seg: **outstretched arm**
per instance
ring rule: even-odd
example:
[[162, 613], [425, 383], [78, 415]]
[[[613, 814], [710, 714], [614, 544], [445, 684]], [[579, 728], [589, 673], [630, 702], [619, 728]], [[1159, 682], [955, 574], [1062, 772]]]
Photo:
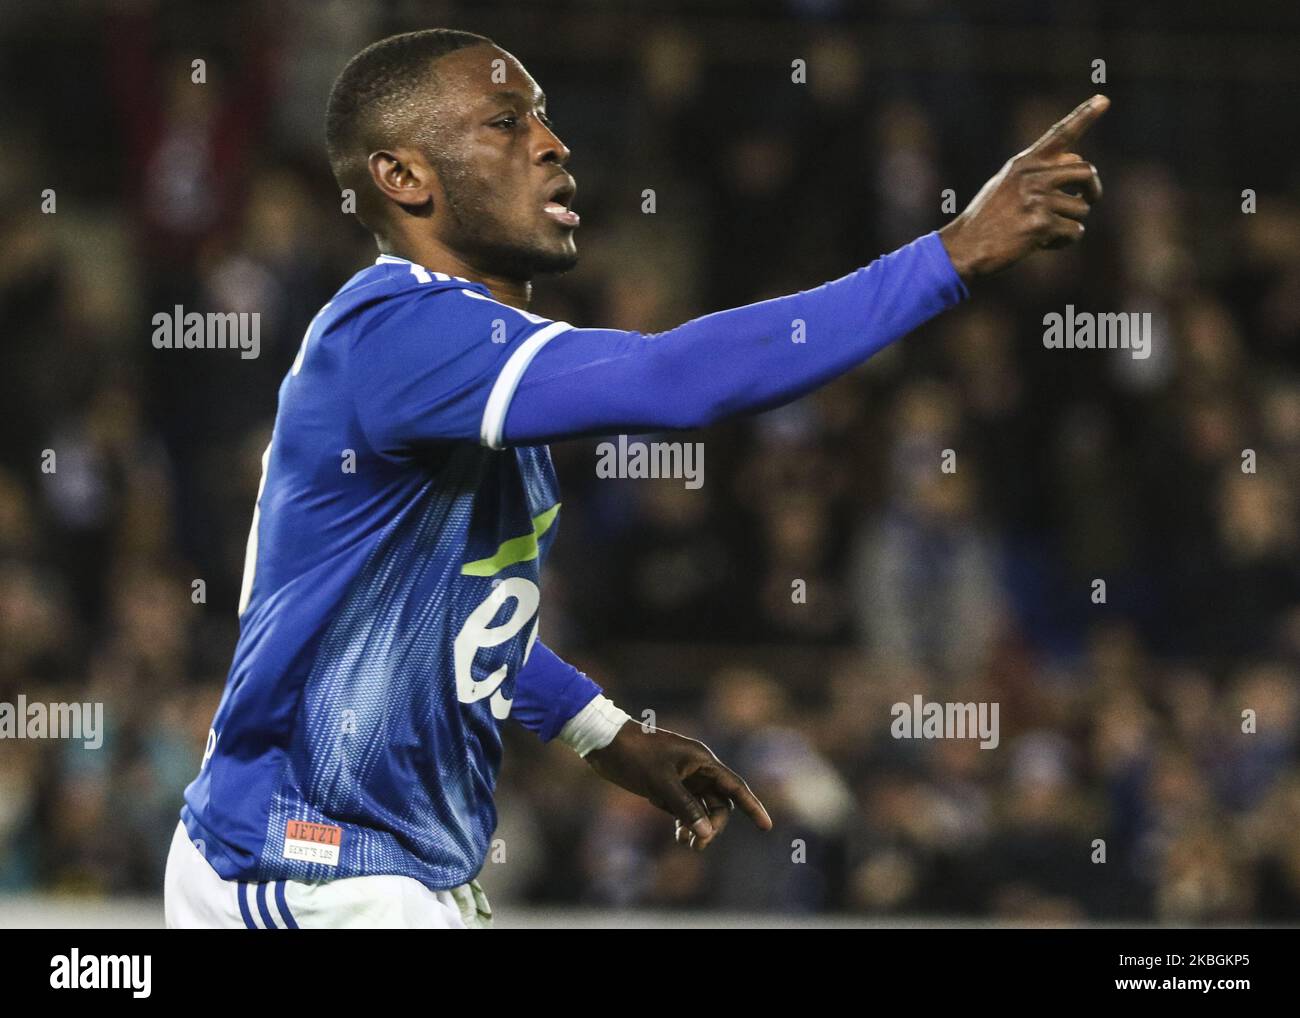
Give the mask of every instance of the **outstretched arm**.
[[531, 444], [588, 434], [702, 427], [736, 414], [759, 411], [791, 401], [853, 368], [888, 344], [964, 298], [967, 292], [937, 234], [932, 233], [839, 279], [807, 291], [701, 317], [661, 334], [647, 334], [604, 329], [572, 329], [555, 333], [537, 351], [522, 376], [505, 417], [503, 442], [489, 435], [487, 444]]
[[1039, 141], [1007, 162], [952, 223], [848, 275], [808, 291], [698, 318], [667, 332], [652, 335], [603, 329], [558, 329], [519, 352], [513, 390], [499, 421], [485, 422], [483, 440], [490, 445], [543, 443], [576, 435], [702, 427], [732, 415], [759, 411], [790, 402], [849, 370], [966, 296], [966, 281], [1003, 270], [1037, 249], [1060, 247], [1080, 240], [1091, 205], [1102, 196], [1096, 169], [1070, 150], [1110, 101], [1096, 95], [1051, 128]]
[[953, 222], [839, 279], [799, 293], [705, 316], [659, 334], [575, 328], [497, 302], [480, 287], [462, 285], [399, 259], [421, 283], [401, 301], [361, 302], [344, 327], [352, 329], [345, 352], [359, 426], [372, 447], [386, 455], [402, 457], [432, 443], [475, 440], [496, 450], [510, 444], [537, 444], [587, 435], [699, 427], [736, 414], [765, 410], [791, 401], [851, 369], [967, 295], [967, 282], [1003, 270], [1037, 249], [1061, 247], [1083, 237], [1083, 221], [1102, 191], [1095, 168], [1071, 150], [1084, 131], [1109, 105], [1097, 95], [1054, 126], [1039, 141], [1007, 162]]

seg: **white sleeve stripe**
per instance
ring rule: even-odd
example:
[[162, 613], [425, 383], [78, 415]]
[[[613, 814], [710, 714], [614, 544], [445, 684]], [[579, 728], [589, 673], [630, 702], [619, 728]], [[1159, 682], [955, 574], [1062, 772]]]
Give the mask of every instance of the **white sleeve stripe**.
[[511, 401], [525, 370], [542, 347], [556, 336], [574, 327], [567, 322], [552, 322], [531, 335], [512, 353], [498, 375], [487, 400], [482, 420], [480, 437], [481, 443], [495, 450], [503, 448], [503, 434], [506, 415]]

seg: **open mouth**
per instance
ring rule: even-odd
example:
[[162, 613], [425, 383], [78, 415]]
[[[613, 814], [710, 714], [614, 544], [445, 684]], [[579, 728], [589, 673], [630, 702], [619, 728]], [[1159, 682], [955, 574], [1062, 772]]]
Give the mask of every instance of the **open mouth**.
[[569, 208], [576, 191], [576, 186], [572, 179], [566, 174], [551, 187], [547, 200], [543, 206], [543, 212], [555, 220], [559, 224], [568, 228], [576, 228], [580, 223], [580, 217]]

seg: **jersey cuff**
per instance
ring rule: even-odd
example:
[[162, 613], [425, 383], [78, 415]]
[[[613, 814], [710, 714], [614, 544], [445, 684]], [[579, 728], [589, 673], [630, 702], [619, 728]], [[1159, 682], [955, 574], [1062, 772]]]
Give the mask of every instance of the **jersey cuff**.
[[512, 399], [525, 370], [542, 347], [554, 337], [574, 327], [567, 322], [552, 322], [531, 335], [520, 344], [510, 356], [498, 375], [487, 399], [481, 423], [480, 440], [483, 445], [495, 450], [503, 449], [505, 419]]
[[609, 745], [630, 717], [603, 695], [597, 694], [593, 699], [567, 722], [558, 734], [558, 740], [573, 749], [583, 759], [591, 752]]

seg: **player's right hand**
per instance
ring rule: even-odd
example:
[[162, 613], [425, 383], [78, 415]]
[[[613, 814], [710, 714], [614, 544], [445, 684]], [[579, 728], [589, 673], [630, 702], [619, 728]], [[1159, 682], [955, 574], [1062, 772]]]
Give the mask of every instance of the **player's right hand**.
[[761, 803], [739, 775], [727, 767], [702, 743], [663, 729], [649, 729], [628, 720], [608, 746], [591, 752], [585, 758], [599, 776], [643, 797], [677, 820], [677, 841], [702, 851], [722, 832], [732, 811], [738, 806], [760, 830], [771, 830], [772, 821]]
[[1096, 168], [1073, 151], [1081, 137], [1111, 104], [1107, 97], [1096, 94], [1050, 128], [1036, 143], [1013, 157], [981, 189], [964, 211], [938, 233], [959, 275], [966, 281], [1003, 270], [1037, 249], [1064, 247], [1081, 239], [1091, 206], [1102, 197], [1102, 185]]

